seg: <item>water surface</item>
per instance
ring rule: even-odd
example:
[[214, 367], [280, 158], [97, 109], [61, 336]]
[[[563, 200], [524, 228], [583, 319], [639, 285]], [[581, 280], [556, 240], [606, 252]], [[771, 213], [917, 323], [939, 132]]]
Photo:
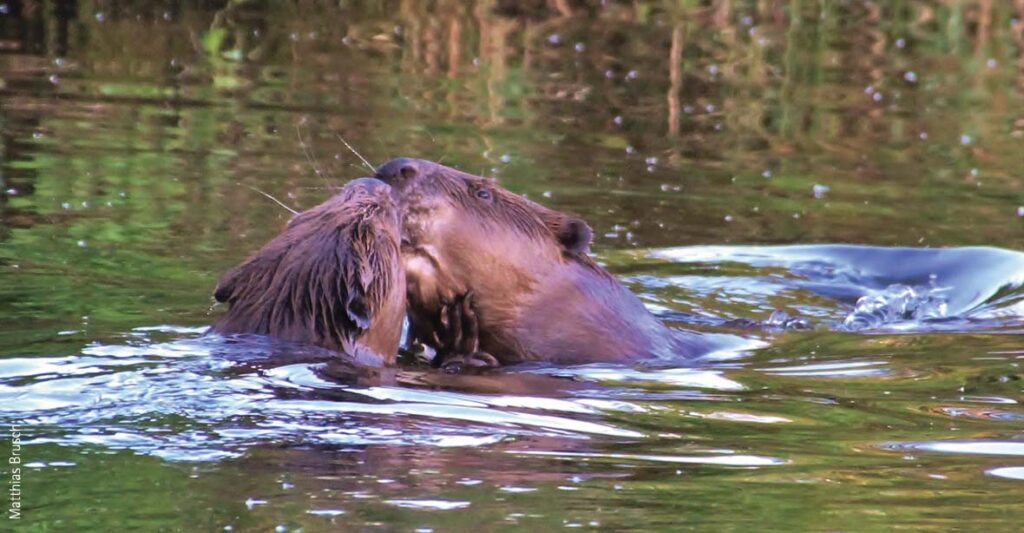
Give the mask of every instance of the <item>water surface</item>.
[[[1024, 303], [1024, 158], [1024, 6], [993, 1], [771, 2], [551, 2], [551, 8], [504, 2], [233, 3], [223, 10], [195, 3], [0, 3], [0, 423], [22, 430], [24, 513], [18, 527], [40, 530], [236, 530], [588, 528], [759, 530], [1017, 529], [1024, 490]], [[587, 219], [595, 229], [594, 255], [671, 325], [737, 336], [747, 349], [652, 365], [522, 366], [483, 376], [445, 376], [410, 366], [372, 375], [337, 375], [317, 350], [259, 339], [206, 336], [216, 278], [278, 232], [290, 214], [252, 189], [263, 190], [296, 210], [314, 206], [347, 180], [369, 173], [341, 138], [375, 164], [396, 156], [423, 157], [496, 178], [513, 191]]]

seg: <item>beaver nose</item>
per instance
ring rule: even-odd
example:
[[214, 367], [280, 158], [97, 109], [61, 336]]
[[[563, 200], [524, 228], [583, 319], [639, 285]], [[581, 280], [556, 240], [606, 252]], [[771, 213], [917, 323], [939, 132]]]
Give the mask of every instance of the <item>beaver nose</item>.
[[396, 158], [379, 166], [374, 177], [385, 182], [395, 188], [400, 188], [413, 180], [418, 176], [425, 174], [430, 163], [427, 161], [409, 158]]

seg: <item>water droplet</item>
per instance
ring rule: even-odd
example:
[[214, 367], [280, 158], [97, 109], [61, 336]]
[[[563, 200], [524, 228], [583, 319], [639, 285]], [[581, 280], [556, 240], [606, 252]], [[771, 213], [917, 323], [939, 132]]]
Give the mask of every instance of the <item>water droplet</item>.
[[876, 102], [880, 102], [883, 98], [883, 96], [881, 92], [876, 92], [872, 95], [872, 99]]
[[95, 18], [98, 22], [102, 22], [106, 20], [106, 16], [104, 12], [100, 11], [95, 14]]
[[623, 121], [622, 115], [618, 115], [613, 118], [613, 123], [617, 125], [622, 125]]
[[500, 161], [504, 163], [509, 163], [511, 160], [511, 156], [508, 154], [504, 154], [499, 157]]
[[693, 113], [695, 109], [693, 106], [687, 105], [683, 107], [683, 109], [684, 113], [688, 114], [692, 114]]
[[87, 242], [84, 240], [78, 240], [77, 242], [77, 246], [81, 248], [83, 248], [87, 247]]
[[993, 58], [989, 58], [986, 62], [986, 66], [991, 69], [996, 67], [999, 63]]
[[625, 148], [625, 150], [627, 154], [631, 154], [635, 153], [635, 149], [634, 147], [630, 145]]
[[557, 45], [561, 43], [561, 38], [559, 34], [552, 34], [547, 37], [548, 44], [549, 43], [553, 45]]
[[906, 46], [906, 42], [904, 38], [898, 38], [895, 42], [896, 47], [901, 49], [905, 47]]
[[631, 70], [626, 74], [625, 79], [628, 80], [634, 80], [638, 78], [638, 72], [635, 70]]
[[977, 168], [974, 168], [970, 169], [970, 175], [973, 177], [977, 177], [979, 174], [979, 172]]
[[711, 75], [712, 76], [716, 76], [719, 74], [720, 70], [718, 66], [716, 65], [712, 65], [708, 67], [708, 70]]
[[792, 218], [796, 219], [800, 219], [801, 217], [800, 213], [794, 213], [792, 216]]
[[711, 104], [709, 104], [705, 106], [705, 110], [709, 113], [713, 113], [716, 109], [715, 105]]
[[724, 221], [727, 222], [732, 222], [734, 219], [735, 218], [731, 215], [728, 215], [724, 216]]
[[61, 207], [66, 210], [72, 208], [72, 204], [69, 202], [65, 202], [61, 204]]
[[551, 198], [552, 196], [552, 192], [550, 191], [544, 191], [543, 193], [542, 191], [542, 196], [546, 198]]
[[961, 144], [966, 146], [971, 144], [973, 140], [971, 136], [967, 134], [961, 134], [959, 140]]
[[49, 76], [49, 82], [54, 85], [55, 85], [59, 84], [60, 80], [59, 75], [58, 77], [55, 73], [54, 75]]
[[607, 69], [604, 73], [605, 77], [611, 79], [609, 78], [613, 78], [615, 74], [613, 70], [611, 69]]
[[917, 75], [914, 71], [909, 71], [904, 74], [904, 79], [909, 82], [913, 83], [917, 81]]
[[10, 188], [6, 190], [6, 194], [10, 196], [16, 196], [18, 192], [15, 188]]
[[772, 176], [773, 175], [771, 170], [770, 169], [766, 169], [760, 174], [765, 178], [771, 178]]
[[32, 135], [33, 139], [42, 139], [44, 136], [44, 134], [40, 132], [34, 132]]
[[1016, 212], [1018, 217], [1024, 217], [1024, 206], [1018, 206]]
[[648, 165], [656, 165], [658, 161], [658, 158], [653, 156], [645, 159], [645, 163]]
[[927, 140], [929, 136], [927, 132], [923, 132], [923, 131], [919, 133], [919, 138], [922, 140]]
[[575, 51], [579, 53], [583, 53], [586, 49], [586, 45], [585, 44], [581, 42], [577, 42], [574, 46]]
[[815, 198], [819, 199], [823, 198], [830, 189], [828, 186], [820, 184], [815, 184], [812, 188], [812, 192]]

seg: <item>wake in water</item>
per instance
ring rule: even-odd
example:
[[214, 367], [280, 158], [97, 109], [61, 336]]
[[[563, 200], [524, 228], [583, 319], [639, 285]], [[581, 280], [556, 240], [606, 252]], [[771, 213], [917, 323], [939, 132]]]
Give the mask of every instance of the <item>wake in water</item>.
[[[737, 298], [751, 307], [751, 317], [767, 309], [770, 318], [756, 325], [771, 330], [824, 329], [861, 332], [989, 331], [1017, 329], [1024, 326], [1024, 254], [995, 248], [955, 248], [941, 249], [895, 248], [841, 245], [763, 247], [741, 246], [688, 247], [654, 250], [650, 256], [683, 264], [740, 271], [738, 275], [711, 280], [703, 279], [681, 284], [699, 294], [711, 287], [728, 297]], [[833, 307], [796, 305], [797, 313], [774, 308], [771, 301], [780, 299], [807, 300], [793, 295], [796, 291], [807, 291], [834, 301]], [[740, 268], [725, 269], [725, 264]]]

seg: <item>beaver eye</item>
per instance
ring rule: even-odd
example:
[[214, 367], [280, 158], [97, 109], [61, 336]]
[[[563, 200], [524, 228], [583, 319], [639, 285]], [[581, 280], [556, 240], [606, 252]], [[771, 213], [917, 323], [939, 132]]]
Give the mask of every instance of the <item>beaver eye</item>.
[[493, 198], [490, 191], [486, 189], [478, 189], [475, 193], [476, 197], [482, 200], [489, 201]]

